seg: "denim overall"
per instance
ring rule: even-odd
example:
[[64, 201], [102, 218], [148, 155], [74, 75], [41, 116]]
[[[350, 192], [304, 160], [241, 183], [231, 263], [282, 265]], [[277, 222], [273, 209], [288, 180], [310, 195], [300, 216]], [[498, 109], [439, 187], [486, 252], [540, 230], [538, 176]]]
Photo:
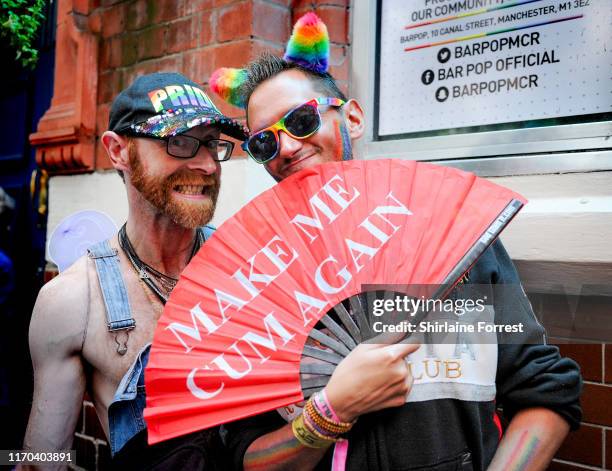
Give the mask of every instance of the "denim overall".
[[[136, 359], [122, 379], [116, 391], [112, 402], [108, 410], [110, 447], [113, 456], [133, 437], [146, 428], [143, 414], [145, 403], [144, 371], [148, 361], [151, 343], [143, 347], [137, 355]], [[111, 247], [108, 240], [96, 244], [88, 249], [89, 257], [94, 260], [106, 309], [108, 332], [113, 333], [123, 330], [129, 330], [135, 328], [135, 321], [132, 316], [125, 284], [121, 274], [120, 263], [117, 251]], [[210, 226], [200, 228], [206, 241], [212, 234], [215, 229]]]

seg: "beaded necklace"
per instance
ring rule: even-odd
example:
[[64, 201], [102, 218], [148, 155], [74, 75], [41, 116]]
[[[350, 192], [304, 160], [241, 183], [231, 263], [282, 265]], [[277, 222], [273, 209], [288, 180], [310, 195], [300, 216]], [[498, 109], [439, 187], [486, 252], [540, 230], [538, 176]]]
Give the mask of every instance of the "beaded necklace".
[[[127, 235], [126, 224], [121, 227], [118, 235], [119, 243], [124, 252], [141, 279], [147, 286], [160, 300], [164, 305], [178, 280], [160, 272], [144, 262], [139, 258]], [[202, 245], [204, 241], [203, 233], [197, 229], [196, 238], [189, 260], [195, 255]]]

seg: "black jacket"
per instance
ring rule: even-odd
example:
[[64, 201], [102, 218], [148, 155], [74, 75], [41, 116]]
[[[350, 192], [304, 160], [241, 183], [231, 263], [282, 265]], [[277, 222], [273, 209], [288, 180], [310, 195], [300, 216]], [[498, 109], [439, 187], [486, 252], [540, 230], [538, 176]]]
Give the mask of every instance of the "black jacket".
[[[577, 428], [581, 418], [579, 399], [582, 383], [578, 365], [570, 359], [560, 357], [557, 346], [546, 345], [544, 329], [538, 322], [522, 289], [515, 268], [499, 240], [485, 252], [470, 271], [468, 284], [506, 284], [516, 286], [513, 294], [498, 294], [494, 302], [496, 324], [524, 323], [528, 344], [501, 343], [497, 344], [497, 364], [494, 382], [494, 400], [466, 400], [453, 396], [417, 402], [408, 402], [404, 406], [361, 416], [349, 434], [348, 471], [432, 470], [485, 470], [492, 459], [500, 441], [501, 430], [495, 409], [501, 406], [508, 421], [519, 410], [530, 407], [543, 406], [560, 414], [573, 429]], [[286, 424], [277, 412], [273, 412], [225, 425], [222, 433], [236, 469], [242, 469], [242, 460], [247, 448], [257, 438]], [[331, 449], [315, 469], [326, 470], [331, 469]]]

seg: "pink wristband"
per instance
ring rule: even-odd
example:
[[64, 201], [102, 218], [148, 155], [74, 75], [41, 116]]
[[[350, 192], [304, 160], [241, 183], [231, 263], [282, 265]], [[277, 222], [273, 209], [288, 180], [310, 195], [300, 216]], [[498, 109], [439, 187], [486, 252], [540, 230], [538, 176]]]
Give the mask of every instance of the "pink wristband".
[[[335, 444], [332, 461], [332, 471], [345, 471], [348, 452], [349, 441], [345, 439], [342, 439]], [[324, 416], [336, 422], [342, 422], [329, 402], [325, 389], [324, 389], [313, 395], [313, 401], [318, 410], [323, 413]]]
[[324, 417], [336, 422], [342, 422], [337, 415], [331, 405], [327, 397], [325, 389], [324, 389], [317, 393], [313, 396], [314, 404]]

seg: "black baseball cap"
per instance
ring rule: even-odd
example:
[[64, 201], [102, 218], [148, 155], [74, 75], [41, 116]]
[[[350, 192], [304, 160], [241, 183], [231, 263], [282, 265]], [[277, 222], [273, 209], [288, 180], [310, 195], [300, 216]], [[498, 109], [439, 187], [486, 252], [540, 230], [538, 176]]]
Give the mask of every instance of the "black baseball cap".
[[162, 138], [183, 133], [196, 126], [204, 124], [218, 127], [223, 133], [240, 140], [245, 140], [248, 136], [248, 129], [237, 121], [222, 114], [199, 85], [178, 73], [153, 73], [138, 77], [133, 83], [116, 97], [111, 107], [109, 122], [109, 130], [122, 134], [137, 136]]

